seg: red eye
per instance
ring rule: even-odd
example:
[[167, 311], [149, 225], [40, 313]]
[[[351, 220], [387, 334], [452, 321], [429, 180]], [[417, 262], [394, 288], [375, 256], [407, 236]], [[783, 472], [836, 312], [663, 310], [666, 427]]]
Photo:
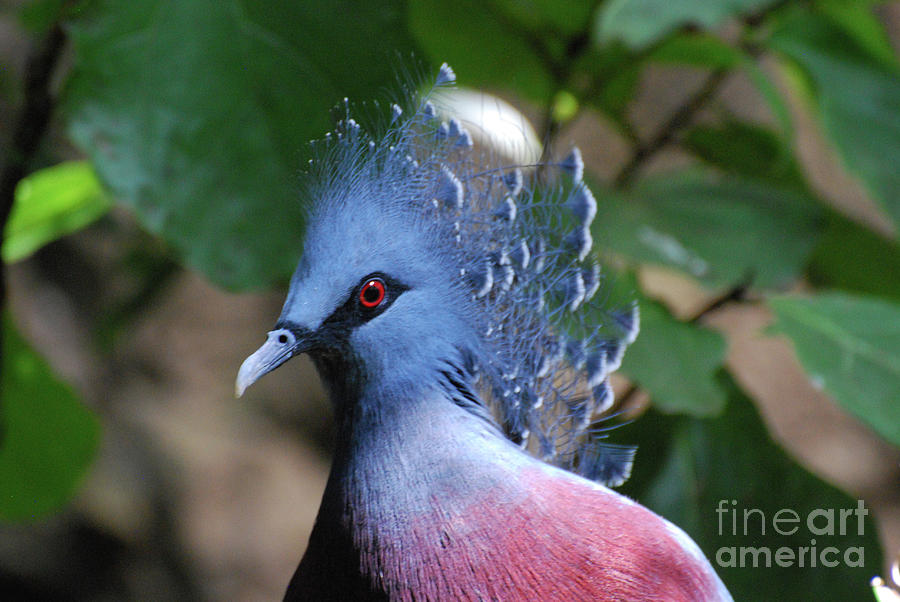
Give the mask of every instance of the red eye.
[[380, 279], [375, 278], [367, 281], [362, 287], [359, 294], [359, 300], [362, 305], [367, 308], [374, 308], [381, 304], [385, 297], [385, 283]]

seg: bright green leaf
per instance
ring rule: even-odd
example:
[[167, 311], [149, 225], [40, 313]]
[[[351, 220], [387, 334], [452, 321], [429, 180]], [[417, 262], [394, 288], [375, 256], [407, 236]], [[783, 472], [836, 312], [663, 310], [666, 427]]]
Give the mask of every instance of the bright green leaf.
[[65, 99], [72, 138], [90, 155], [100, 178], [117, 198], [133, 207], [149, 230], [161, 234], [188, 263], [219, 284], [232, 288], [261, 286], [287, 279], [299, 256], [304, 217], [297, 179], [308, 139], [321, 137], [332, 126], [328, 110], [345, 96], [364, 102], [376, 97], [394, 82], [396, 69], [413, 48], [403, 26], [402, 4], [399, 0], [234, 2], [225, 4], [211, 0], [161, 3], [150, 0], [123, 2], [96, 0], [84, 3], [82, 16], [69, 27], [77, 59]]
[[[700, 545], [736, 600], [863, 600], [868, 593], [868, 580], [881, 569], [882, 558], [876, 527], [868, 504], [858, 511], [860, 501], [845, 494], [800, 467], [771, 439], [755, 407], [725, 372], [721, 374], [720, 385], [728, 394], [727, 410], [717, 418], [702, 419], [683, 417], [673, 419], [652, 410], [618, 433], [618, 440], [639, 444], [633, 474], [622, 490], [685, 529]], [[809, 514], [817, 510], [834, 513], [835, 535], [812, 532], [807, 525]], [[745, 567], [723, 567], [733, 546], [740, 562], [742, 547], [768, 550], [770, 562], [765, 566], [765, 551], [744, 553]], [[782, 547], [792, 550], [795, 558], [789, 566], [778, 566], [775, 554]], [[820, 555], [830, 545], [838, 550], [837, 556], [826, 554], [826, 561], [838, 560], [836, 567], [823, 566]], [[772, 525], [777, 513], [779, 519], [790, 519], [792, 510], [800, 518], [797, 523], [781, 522], [778, 526], [787, 535], [779, 534]], [[840, 510], [851, 511], [845, 521], [846, 533], [840, 534]], [[816, 545], [816, 567], [810, 567], [809, 548]], [[807, 548], [804, 566], [799, 563], [800, 548]], [[861, 560], [863, 566], [855, 567], [844, 561], [849, 551], [851, 563]], [[823, 527], [825, 517], [816, 515], [815, 527]], [[754, 569], [752, 562], [756, 552], [762, 565]], [[744, 530], [744, 510], [758, 509], [750, 513]], [[760, 515], [767, 521], [762, 533]]]
[[10, 263], [24, 258], [49, 242], [83, 228], [106, 213], [111, 205], [111, 201], [98, 182], [91, 165], [87, 162], [69, 162], [38, 171], [20, 181], [16, 189], [14, 205], [5, 229], [1, 256], [5, 262]]
[[759, 11], [773, 4], [776, 0], [721, 0], [713, 2], [706, 0], [610, 0], [601, 7], [596, 24], [596, 36], [603, 43], [613, 40], [621, 40], [633, 47], [640, 47], [653, 42], [681, 26], [691, 24], [707, 28], [713, 28], [730, 18]]
[[571, 120], [577, 115], [579, 108], [578, 100], [569, 92], [561, 90], [554, 97], [551, 108], [553, 119], [561, 124]]
[[791, 59], [811, 82], [811, 91], [824, 127], [848, 168], [858, 176], [877, 200], [881, 202], [896, 225], [900, 226], [900, 171], [897, 167], [897, 159], [900, 155], [900, 73], [876, 60], [850, 37], [826, 19], [803, 13], [785, 22], [771, 37], [770, 45]]
[[811, 257], [806, 276], [814, 286], [821, 288], [839, 289], [884, 297], [900, 303], [900, 247], [895, 240], [890, 240], [855, 222], [833, 211], [828, 216], [828, 224]]
[[2, 322], [3, 333], [2, 370], [0, 377], [0, 484], [0, 520], [17, 521], [36, 519], [58, 509], [72, 497], [95, 455], [99, 440], [100, 427], [97, 419], [79, 400], [71, 388], [55, 378], [46, 362], [30, 349], [14, 329], [9, 319], [5, 315]]
[[778, 318], [771, 332], [784, 334], [792, 340], [798, 357], [814, 385], [826, 391], [847, 410], [865, 422], [886, 439], [900, 446], [900, 326], [900, 305], [872, 297], [856, 296], [835, 292], [807, 298], [788, 296], [770, 297], [768, 302]]
[[828, 17], [832, 24], [840, 28], [873, 57], [886, 66], [896, 68], [900, 65], [895, 54], [889, 37], [882, 22], [873, 12], [873, 8], [882, 2], [880, 0], [816, 0], [816, 6], [817, 10]]
[[610, 206], [592, 226], [593, 237], [601, 245], [636, 261], [672, 266], [713, 285], [729, 287], [752, 276], [754, 284], [764, 287], [783, 287], [794, 281], [801, 273], [821, 229], [819, 207], [805, 197], [768, 185], [732, 177], [720, 178], [688, 172], [655, 177], [642, 182], [624, 198], [595, 187], [598, 200]]
[[725, 342], [719, 334], [703, 327], [682, 322], [673, 317], [667, 309], [657, 302], [645, 298], [640, 300], [641, 333], [625, 354], [622, 371], [650, 394], [654, 406], [667, 413], [679, 413], [697, 416], [707, 416], [719, 414], [724, 406], [725, 400], [724, 392], [715, 381], [717, 372], [723, 364], [726, 349]]

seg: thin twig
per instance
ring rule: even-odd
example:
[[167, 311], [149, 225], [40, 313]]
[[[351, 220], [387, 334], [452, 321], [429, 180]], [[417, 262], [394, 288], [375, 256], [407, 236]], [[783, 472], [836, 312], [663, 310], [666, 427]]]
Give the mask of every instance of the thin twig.
[[744, 279], [710, 302], [699, 311], [686, 321], [690, 324], [696, 324], [704, 318], [733, 302], [740, 302], [744, 301], [753, 279], [749, 273]]
[[[559, 66], [555, 68], [548, 64], [548, 68], [554, 79], [553, 89], [546, 104], [541, 129], [541, 139], [543, 146], [541, 164], [551, 160], [553, 155], [553, 145], [563, 125], [554, 115], [556, 108], [556, 101], [560, 92], [566, 90], [572, 75], [571, 70], [571, 65], [575, 64], [580, 56], [589, 48], [590, 36], [588, 29], [577, 33], [567, 38], [562, 59], [558, 62]], [[579, 98], [579, 106], [573, 119], [580, 111], [581, 102]]]
[[711, 72], [703, 83], [671, 116], [646, 143], [638, 144], [629, 159], [614, 179], [613, 183], [616, 188], [624, 188], [631, 184], [638, 171], [642, 167], [657, 153], [673, 141], [678, 134], [692, 123], [695, 116], [718, 92], [722, 84], [731, 71], [725, 68], [720, 68]]

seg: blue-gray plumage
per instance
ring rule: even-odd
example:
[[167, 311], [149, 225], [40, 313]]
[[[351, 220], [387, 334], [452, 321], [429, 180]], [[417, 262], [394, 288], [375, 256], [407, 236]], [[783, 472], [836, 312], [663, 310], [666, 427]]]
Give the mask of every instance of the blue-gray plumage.
[[[638, 329], [637, 307], [603, 308], [596, 298], [602, 274], [590, 255], [590, 225], [596, 214], [596, 201], [582, 180], [583, 166], [577, 149], [559, 163], [536, 166], [497, 166], [492, 156], [474, 151], [472, 136], [456, 118], [442, 123], [430, 95], [412, 94], [390, 107], [390, 126], [384, 134], [369, 135], [348, 114], [316, 149], [305, 192], [309, 216], [304, 249], [279, 320], [264, 345], [240, 366], [237, 393], [300, 352], [310, 354], [329, 392], [338, 419], [337, 450], [310, 545], [288, 589], [288, 599], [504, 599], [731, 599], [696, 545], [675, 526], [603, 486], [619, 484], [629, 476], [633, 448], [604, 444], [592, 428], [597, 414], [613, 405], [608, 373], [616, 369]], [[454, 73], [444, 64], [434, 85], [451, 85]]]

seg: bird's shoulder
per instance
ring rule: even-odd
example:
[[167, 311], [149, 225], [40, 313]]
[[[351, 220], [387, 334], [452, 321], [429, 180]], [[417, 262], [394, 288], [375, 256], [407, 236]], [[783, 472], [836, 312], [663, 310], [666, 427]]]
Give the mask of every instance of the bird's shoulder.
[[[440, 534], [431, 533], [441, 544], [431, 548], [432, 568], [454, 575], [454, 581], [483, 589], [487, 599], [540, 599], [544, 600], [605, 599], [655, 599], [682, 600], [715, 599], [717, 586], [707, 562], [693, 543], [679, 529], [637, 503], [605, 487], [556, 468], [536, 462], [521, 468], [506, 492], [502, 487], [475, 500], [463, 510], [464, 520], [445, 520]], [[647, 584], [655, 584], [656, 589], [648, 589]]]

